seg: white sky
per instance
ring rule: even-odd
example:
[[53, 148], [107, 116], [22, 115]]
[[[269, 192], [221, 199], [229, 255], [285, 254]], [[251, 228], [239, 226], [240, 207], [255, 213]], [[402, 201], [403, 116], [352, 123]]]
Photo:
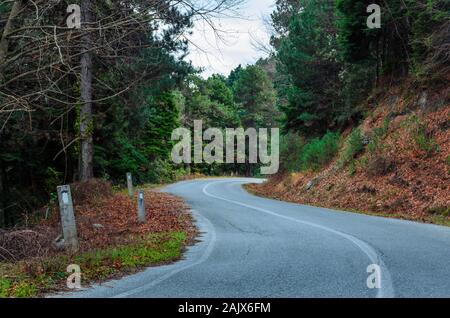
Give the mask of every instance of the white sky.
[[268, 55], [254, 47], [255, 39], [259, 42], [268, 43], [269, 37], [267, 27], [264, 22], [263, 17], [268, 17], [274, 9], [275, 0], [247, 0], [241, 5], [239, 12], [242, 18], [227, 18], [215, 19], [214, 23], [218, 29], [224, 32], [219, 32], [220, 40], [216, 35], [210, 26], [202, 21], [196, 22], [193, 35], [189, 37], [191, 43], [190, 48], [191, 53], [187, 58], [197, 67], [201, 67], [205, 69], [202, 75], [206, 77], [217, 72], [228, 76], [229, 72], [240, 64], [244, 65], [253, 63], [261, 57]]

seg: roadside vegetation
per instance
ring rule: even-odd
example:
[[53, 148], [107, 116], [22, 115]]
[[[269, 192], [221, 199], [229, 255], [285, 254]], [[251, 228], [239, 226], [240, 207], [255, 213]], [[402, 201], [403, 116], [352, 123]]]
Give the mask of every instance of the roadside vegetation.
[[[199, 18], [206, 19], [234, 8], [239, 0], [209, 1], [195, 10], [185, 10], [183, 1], [176, 3], [160, 0], [141, 6], [134, 0], [98, 4], [90, 0], [82, 1], [91, 5], [82, 8], [92, 13], [92, 30], [62, 30], [49, 39], [39, 26], [61, 23], [55, 20], [70, 2], [61, 0], [57, 5], [38, 0], [35, 4], [11, 1], [0, 4], [0, 31], [7, 26], [19, 34], [10, 39], [5, 37], [0, 62], [0, 228], [25, 227], [48, 214], [47, 204], [56, 200], [56, 186], [96, 177], [110, 182], [117, 187], [123, 186], [126, 172], [132, 172], [135, 184], [168, 183], [190, 175], [220, 176], [225, 175], [258, 176], [259, 167], [255, 164], [190, 164], [176, 165], [171, 161], [172, 131], [179, 127], [193, 128], [193, 120], [203, 120], [203, 128], [263, 128], [280, 127], [283, 132], [281, 163], [284, 171], [320, 175], [331, 163], [351, 176], [357, 176], [362, 169], [372, 177], [393, 173], [398, 163], [387, 150], [386, 141], [399, 130], [391, 127], [401, 116], [409, 115], [403, 124], [412, 140], [408, 145], [416, 148], [425, 159], [448, 158], [447, 146], [435, 136], [441, 132], [448, 134], [448, 124], [431, 129], [427, 121], [431, 112], [448, 107], [448, 75], [450, 71], [448, 55], [450, 8], [447, 0], [391, 2], [381, 3], [382, 28], [367, 29], [367, 2], [362, 0], [308, 1], [277, 0], [271, 21], [274, 32], [267, 50], [271, 54], [252, 65], [237, 66], [228, 76], [216, 74], [206, 78], [183, 58], [189, 53], [189, 45], [182, 37], [191, 31], [192, 22]], [[81, 55], [94, 63], [91, 76], [81, 77], [78, 56], [71, 48], [84, 46], [81, 37], [88, 32], [92, 43], [100, 48]], [[145, 16], [155, 8], [163, 8], [161, 22], [134, 19], [133, 7]], [[381, 108], [398, 107], [385, 115], [377, 125], [367, 129], [363, 124]], [[118, 36], [112, 12], [117, 12], [126, 25]], [[55, 62], [46, 70], [33, 54], [40, 51], [43, 59]], [[31, 37], [48, 40], [33, 42], [31, 50], [24, 50], [25, 40]], [[38, 19], [29, 19], [38, 7], [44, 14]], [[93, 91], [93, 103], [83, 94]], [[102, 20], [111, 22], [111, 28], [103, 28]], [[75, 43], [68, 43], [67, 38], [76, 38]], [[60, 83], [57, 90], [52, 89], [55, 82]]]
[[181, 232], [150, 234], [129, 238], [130, 244], [86, 252], [71, 256], [65, 255], [56, 255], [49, 258], [37, 259], [12, 263], [0, 263], [0, 298], [10, 297], [15, 298], [34, 297], [53, 292], [70, 291], [67, 287], [67, 279], [70, 274], [66, 270], [68, 264], [75, 264], [81, 267], [81, 282], [87, 288], [90, 284], [134, 273], [141, 269], [151, 266], [159, 265], [176, 260], [180, 258], [187, 239], [186, 233]]
[[[298, 203], [345, 210], [387, 217], [392, 217], [450, 226], [450, 191], [448, 187], [450, 176], [448, 157], [450, 150], [450, 134], [447, 127], [450, 117], [450, 105], [424, 114], [417, 110], [411, 110], [406, 113], [400, 110], [405, 106], [403, 98], [399, 98], [397, 103], [391, 104], [388, 99], [381, 102], [376, 111], [359, 126], [341, 137], [338, 143], [340, 148], [327, 163], [320, 166], [320, 170], [296, 169], [292, 170], [285, 167], [283, 172], [272, 178], [265, 184], [248, 186], [249, 191], [255, 194]], [[288, 167], [295, 167], [301, 164], [302, 153], [300, 150], [296, 159], [297, 164], [289, 163]], [[313, 180], [315, 185], [311, 188], [305, 187]], [[436, 95], [435, 100], [439, 103], [442, 96]], [[395, 88], [390, 94], [400, 94]], [[403, 115], [395, 115], [398, 111]]]
[[96, 180], [85, 183], [81, 183], [72, 185], [80, 247], [79, 253], [71, 254], [62, 249], [55, 240], [60, 227], [58, 209], [54, 206], [49, 206], [50, 210], [48, 217], [22, 230], [18, 229], [0, 232], [0, 297], [35, 297], [54, 292], [67, 291], [68, 266], [74, 264], [81, 268], [81, 282], [83, 287], [88, 287], [90, 284], [134, 273], [149, 266], [159, 265], [179, 260], [186, 246], [190, 244], [196, 235], [196, 231], [191, 221], [191, 217], [181, 199], [148, 188], [145, 194], [147, 222], [143, 224], [137, 222], [136, 198], [130, 198], [121, 191], [113, 191], [107, 182]]
[[[450, 221], [448, 211], [450, 204], [450, 171], [448, 161], [450, 150], [450, 98], [449, 89], [450, 59], [443, 52], [448, 52], [450, 11], [449, 2], [442, 0], [431, 1], [411, 0], [402, 2], [386, 1], [381, 4], [382, 26], [378, 29], [366, 29], [367, 1], [339, 0], [334, 2], [278, 0], [276, 9], [272, 16], [275, 33], [272, 40], [279, 75], [274, 82], [279, 96], [278, 103], [283, 115], [282, 123], [286, 134], [282, 143], [282, 171], [264, 184], [247, 187], [255, 194], [300, 203], [448, 225]], [[336, 138], [329, 142], [330, 130]]]
[[[61, 19], [71, 1], [4, 1], [0, 3], [0, 218], [0, 297], [35, 296], [58, 288], [63, 282], [67, 263], [80, 261], [87, 282], [108, 278], [146, 266], [176, 259], [196, 233], [180, 199], [150, 190], [146, 192], [148, 223], [137, 225], [135, 199], [123, 194], [126, 173], [132, 172], [135, 184], [163, 184], [198, 176], [258, 176], [258, 164], [174, 164], [171, 159], [173, 129], [181, 127], [192, 129], [195, 120], [203, 120], [203, 128], [281, 128], [281, 171], [265, 184], [248, 187], [254, 193], [288, 201], [449, 225], [450, 189], [450, 62], [449, 58], [450, 0], [382, 1], [382, 28], [367, 29], [367, 0], [309, 1], [277, 0], [271, 19], [273, 30], [268, 56], [252, 65], [240, 65], [227, 76], [218, 74], [206, 78], [184, 58], [189, 55], [188, 35], [197, 19], [211, 19], [233, 10], [240, 0], [217, 0], [192, 2], [161, 0], [146, 2], [132, 0], [99, 2], [83, 0], [83, 15], [92, 18], [91, 27], [77, 30], [58, 28], [50, 35], [44, 27], [62, 24]], [[57, 207], [56, 186], [71, 183], [81, 244], [80, 254], [67, 255], [56, 248], [61, 229]], [[36, 8], [41, 14], [35, 19]]]

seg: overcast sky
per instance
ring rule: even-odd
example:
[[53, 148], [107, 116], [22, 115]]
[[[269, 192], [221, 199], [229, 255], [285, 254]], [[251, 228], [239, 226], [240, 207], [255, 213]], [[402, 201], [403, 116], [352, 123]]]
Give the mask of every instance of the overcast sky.
[[220, 40], [215, 34], [211, 27], [203, 22], [197, 22], [194, 29], [194, 34], [188, 39], [192, 42], [190, 46], [191, 52], [187, 59], [192, 61], [193, 65], [197, 67], [201, 67], [205, 69], [203, 74], [205, 77], [215, 73], [220, 73], [226, 75], [233, 69], [240, 64], [244, 65], [253, 63], [261, 57], [267, 56], [252, 45], [255, 41], [268, 43], [269, 36], [263, 17], [268, 17], [274, 9], [275, 0], [248, 0], [242, 5], [239, 11], [243, 18], [223, 18], [214, 20], [215, 26], [224, 32], [219, 32]]

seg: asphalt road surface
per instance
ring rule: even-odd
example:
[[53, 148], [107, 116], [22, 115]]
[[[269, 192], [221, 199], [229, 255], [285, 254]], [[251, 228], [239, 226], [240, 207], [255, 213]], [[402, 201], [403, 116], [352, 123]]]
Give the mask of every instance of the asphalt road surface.
[[242, 184], [261, 181], [253, 179], [210, 179], [183, 182], [167, 187], [165, 191], [183, 197], [191, 207], [202, 235], [199, 243], [187, 250], [184, 259], [174, 264], [149, 269], [137, 274], [64, 296], [82, 298], [88, 297], [139, 298], [242, 298], [353, 297], [450, 297], [450, 228], [376, 217], [299, 205], [255, 197], [242, 189]]

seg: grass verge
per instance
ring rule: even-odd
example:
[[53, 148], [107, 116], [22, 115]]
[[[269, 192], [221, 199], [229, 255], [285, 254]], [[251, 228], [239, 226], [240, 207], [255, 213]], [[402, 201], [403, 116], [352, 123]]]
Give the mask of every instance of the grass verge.
[[66, 290], [66, 282], [69, 275], [66, 271], [67, 267], [71, 264], [79, 265], [81, 269], [82, 286], [85, 287], [92, 283], [134, 273], [145, 267], [163, 264], [179, 259], [188, 240], [188, 236], [183, 232], [172, 232], [168, 233], [148, 234], [130, 237], [130, 243], [126, 245], [80, 253], [72, 256], [64, 255], [57, 255], [50, 258], [28, 260], [15, 263], [0, 263], [0, 298], [26, 298], [42, 296], [46, 293]]

